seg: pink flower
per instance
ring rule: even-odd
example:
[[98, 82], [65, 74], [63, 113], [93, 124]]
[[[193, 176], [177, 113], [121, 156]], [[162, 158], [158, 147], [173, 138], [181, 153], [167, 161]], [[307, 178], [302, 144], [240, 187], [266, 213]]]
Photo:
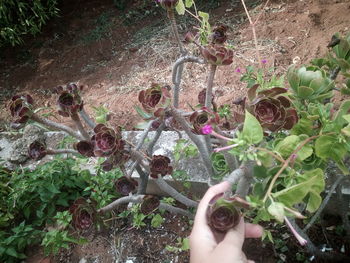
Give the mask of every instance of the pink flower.
[[268, 63], [267, 62], [266, 58], [265, 60], [264, 58], [261, 62], [264, 64]]
[[213, 129], [211, 125], [205, 125], [201, 130], [202, 133], [206, 135], [207, 134], [211, 134], [213, 131]]
[[237, 73], [241, 73], [241, 69], [240, 68], [236, 68], [235, 72]]
[[295, 229], [292, 225], [287, 218], [288, 217], [284, 217], [285, 222], [290, 229], [293, 234], [296, 238], [300, 244], [301, 245], [303, 246], [307, 244], [307, 240], [304, 239]]

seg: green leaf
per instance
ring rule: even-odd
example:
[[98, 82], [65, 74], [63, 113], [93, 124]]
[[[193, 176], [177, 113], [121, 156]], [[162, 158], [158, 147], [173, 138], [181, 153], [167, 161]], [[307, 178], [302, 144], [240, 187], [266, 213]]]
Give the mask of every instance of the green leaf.
[[191, 8], [194, 3], [194, 1], [192, 0], [186, 0], [185, 3], [186, 8]]
[[330, 158], [337, 162], [342, 162], [342, 161], [344, 157], [347, 152], [346, 145], [343, 144], [345, 143], [340, 143], [336, 135], [323, 135], [318, 138], [315, 143], [315, 152], [317, 156], [323, 159], [327, 159]]
[[298, 96], [301, 98], [305, 99], [309, 97], [314, 93], [314, 90], [312, 88], [304, 86], [299, 86], [298, 91]]
[[203, 22], [207, 23], [209, 20], [209, 14], [201, 11], [200, 12], [199, 10], [198, 15], [202, 18]]
[[267, 209], [270, 214], [276, 218], [279, 222], [283, 222], [284, 220], [284, 215], [285, 217], [284, 210], [284, 205], [281, 203], [277, 202], [273, 202]]
[[303, 134], [310, 135], [311, 137], [313, 130], [313, 121], [305, 118], [300, 118], [302, 119], [299, 119], [298, 123], [294, 125], [291, 131], [291, 133], [294, 135], [298, 135]]
[[307, 208], [309, 212], [314, 212], [319, 206], [322, 200], [319, 194], [324, 190], [325, 186], [324, 175], [322, 170], [318, 168], [307, 172], [301, 176], [298, 177], [299, 183], [287, 188], [280, 191], [272, 194], [272, 196], [285, 205], [289, 207], [302, 202], [304, 198], [308, 196]]
[[[275, 150], [280, 153], [283, 158], [287, 158], [292, 154], [294, 150], [298, 148], [298, 147], [302, 141], [306, 139], [308, 137], [306, 135], [302, 136], [290, 135], [283, 140], [277, 144]], [[309, 145], [305, 145], [298, 151], [297, 155], [297, 159], [298, 161], [302, 161], [311, 156], [313, 152], [313, 148]], [[301, 139], [300, 137], [307, 137]]]
[[300, 81], [300, 79], [297, 74], [293, 72], [293, 68], [290, 68], [287, 75], [288, 81], [291, 87], [294, 91], [295, 92], [297, 93]]
[[350, 109], [350, 100], [346, 100], [348, 101], [344, 101], [341, 105], [335, 116], [334, 121], [341, 129], [345, 123], [346, 125], [346, 121], [343, 117], [344, 115], [348, 115], [347, 114]]
[[176, 6], [176, 10], [179, 15], [184, 15], [185, 13], [185, 6], [183, 2], [183, 0], [179, 0], [178, 4]]
[[262, 141], [263, 137], [263, 130], [258, 120], [251, 114], [247, 111], [245, 113], [245, 118], [244, 125], [242, 133], [243, 138], [249, 143], [252, 144], [256, 144]]
[[159, 214], [157, 214], [152, 218], [151, 223], [152, 227], [157, 228], [160, 226], [161, 226], [161, 225], [164, 221], [163, 217]]

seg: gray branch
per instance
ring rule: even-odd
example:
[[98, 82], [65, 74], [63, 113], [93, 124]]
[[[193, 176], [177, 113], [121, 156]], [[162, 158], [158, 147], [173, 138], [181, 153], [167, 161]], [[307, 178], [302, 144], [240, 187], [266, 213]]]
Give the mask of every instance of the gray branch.
[[205, 64], [204, 60], [194, 56], [183, 56], [178, 59], [174, 64], [172, 72], [172, 81], [174, 85], [173, 96], [173, 104], [175, 108], [178, 108], [179, 104], [179, 93], [182, 75], [182, 74], [184, 63], [189, 62], [193, 62], [201, 64]]
[[186, 210], [163, 203], [160, 203], [159, 208], [159, 209], [163, 209], [171, 213], [177, 214], [181, 215], [186, 216], [190, 219], [193, 219], [193, 214]]
[[198, 206], [198, 202], [192, 200], [186, 197], [180, 193], [175, 189], [165, 182], [165, 181], [160, 174], [157, 179], [155, 181], [159, 188], [165, 192], [178, 201], [184, 204], [189, 207], [196, 207]]
[[81, 117], [90, 128], [95, 129], [93, 128], [97, 125], [96, 124], [89, 116], [85, 110], [86, 109], [82, 109], [79, 113]]
[[85, 140], [85, 138], [80, 134], [76, 132], [72, 129], [69, 127], [62, 124], [57, 123], [48, 119], [42, 117], [36, 114], [33, 114], [31, 117], [32, 120], [37, 122], [48, 127], [53, 130], [56, 130], [63, 131], [79, 140]]
[[163, 122], [158, 128], [155, 135], [149, 144], [147, 148], [147, 152], [149, 156], [152, 156], [153, 154], [153, 149], [155, 145], [159, 139], [165, 127], [165, 123]]
[[212, 101], [212, 92], [214, 79], [216, 71], [217, 66], [215, 65], [210, 65], [208, 78], [206, 91], [205, 106], [206, 107], [209, 109], [211, 109]]
[[138, 187], [138, 190], [137, 194], [145, 194], [146, 192], [148, 181], [149, 175], [144, 172], [140, 166], [141, 165], [136, 165], [136, 169], [140, 177], [140, 183]]
[[85, 139], [85, 140], [89, 141], [90, 139], [90, 137], [88, 133], [83, 126], [80, 119], [78, 114], [75, 114], [71, 116], [71, 118], [75, 124], [80, 133]]

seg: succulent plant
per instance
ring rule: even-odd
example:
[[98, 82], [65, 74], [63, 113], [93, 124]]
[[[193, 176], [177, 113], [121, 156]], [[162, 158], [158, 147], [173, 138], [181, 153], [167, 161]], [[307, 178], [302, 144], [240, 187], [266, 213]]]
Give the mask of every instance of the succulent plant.
[[234, 196], [230, 198], [226, 198], [220, 197], [223, 195], [218, 195], [212, 199], [208, 206], [207, 215], [208, 225], [214, 230], [221, 233], [224, 233], [238, 225], [241, 215], [240, 208], [249, 208], [249, 204], [243, 199], [237, 196]]
[[102, 124], [98, 124], [94, 129], [95, 135], [91, 138], [91, 142], [94, 146], [94, 155], [99, 157], [108, 156], [115, 152], [116, 151], [122, 151], [124, 148], [125, 143], [122, 139], [122, 137], [120, 131], [116, 131], [111, 128], [108, 128], [106, 125]]
[[160, 4], [164, 9], [170, 10], [175, 8], [178, 3], [179, 0], [156, 0], [156, 2]]
[[79, 92], [81, 88], [78, 88], [76, 84], [72, 83], [73, 84], [69, 84], [64, 88], [60, 86], [56, 88], [56, 91], [59, 95], [57, 102], [58, 104], [58, 112], [61, 116], [68, 117], [75, 115], [83, 109], [83, 102], [81, 97], [79, 94]]
[[161, 87], [160, 85], [156, 84], [152, 84], [152, 87], [148, 89], [140, 91], [138, 99], [141, 104], [146, 113], [151, 113], [156, 117], [163, 117], [165, 112], [165, 110], [170, 104], [171, 100], [168, 86]]
[[325, 72], [317, 67], [313, 66], [307, 67], [303, 67], [296, 69], [294, 65], [288, 69], [287, 75], [288, 81], [292, 89], [294, 95], [299, 98], [306, 100], [310, 102], [322, 102], [326, 99], [332, 98], [333, 94], [334, 82], [329, 78], [327, 77]]
[[249, 101], [245, 102], [245, 106], [248, 111], [255, 116], [260, 123], [262, 127], [273, 132], [281, 129], [285, 129], [289, 130], [296, 124], [298, 120], [298, 116], [296, 110], [292, 106], [290, 100], [284, 95], [288, 90], [283, 88], [275, 87], [271, 89], [257, 92], [259, 85], [254, 85], [248, 92], [248, 97]]
[[204, 47], [202, 47], [201, 52], [203, 56], [208, 63], [214, 65], [218, 66], [223, 65], [230, 65], [233, 61], [233, 52], [232, 50], [227, 48], [222, 45], [215, 44], [211, 44]]
[[127, 152], [123, 150], [117, 150], [112, 154], [101, 164], [101, 168], [105, 171], [109, 171], [113, 169], [113, 168], [117, 166], [121, 166], [125, 164], [130, 158], [130, 154]]
[[202, 128], [207, 125], [214, 125], [219, 124], [220, 119], [217, 113], [210, 110], [205, 107], [204, 107], [199, 111], [195, 111], [190, 117], [190, 121], [193, 127], [192, 132], [198, 134], [203, 134], [202, 132]]
[[19, 128], [21, 127], [29, 120], [33, 113], [32, 108], [32, 106], [34, 102], [33, 98], [29, 95], [25, 94], [26, 95], [19, 95], [13, 96], [9, 105], [9, 109], [13, 120], [11, 124], [12, 128]]
[[172, 166], [168, 165], [170, 164], [170, 160], [168, 157], [160, 155], [153, 155], [152, 161], [150, 163], [150, 175], [151, 177], [157, 179], [159, 174], [163, 176], [167, 175], [168, 174], [172, 174], [173, 169]]
[[28, 154], [31, 159], [35, 160], [39, 160], [46, 156], [47, 152], [46, 149], [46, 145], [38, 140], [36, 140], [29, 145]]
[[229, 172], [229, 168], [225, 159], [224, 155], [221, 153], [213, 153], [211, 157], [213, 167], [216, 172], [218, 178], [219, 176], [220, 180], [225, 174]]
[[146, 195], [143, 199], [140, 209], [142, 213], [146, 215], [150, 214], [158, 208], [160, 204], [160, 201], [158, 197], [156, 196], [150, 195]]
[[[348, 34], [345, 38], [339, 37], [339, 35], [332, 36], [332, 41], [334, 36], [334, 42], [333, 40], [334, 43], [329, 45], [329, 47], [332, 47], [335, 54], [335, 56], [330, 55], [329, 57], [331, 61], [337, 64], [345, 74], [349, 69], [350, 71], [350, 34]], [[347, 76], [350, 77], [350, 73], [347, 73]]]
[[86, 230], [90, 229], [93, 225], [95, 220], [96, 214], [96, 212], [93, 204], [85, 199], [81, 197], [77, 199], [76, 199], [69, 209], [69, 211], [72, 215], [72, 224], [75, 229], [80, 230]]
[[121, 176], [115, 183], [116, 191], [122, 195], [126, 196], [135, 191], [138, 184], [136, 180], [131, 178], [125, 177], [127, 176]]
[[226, 42], [227, 38], [226, 32], [227, 32], [228, 27], [224, 25], [218, 25], [220, 26], [216, 26], [212, 29], [212, 33], [210, 37], [211, 39], [211, 43], [214, 44], [222, 44]]
[[88, 141], [81, 141], [75, 144], [74, 143], [74, 148], [82, 155], [86, 157], [94, 157], [94, 146], [92, 142]]

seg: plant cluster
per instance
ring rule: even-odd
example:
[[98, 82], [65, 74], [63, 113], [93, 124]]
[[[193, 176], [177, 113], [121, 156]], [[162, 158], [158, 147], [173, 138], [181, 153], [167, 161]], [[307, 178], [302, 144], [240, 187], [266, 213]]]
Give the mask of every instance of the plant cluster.
[[[73, 149], [66, 149], [59, 152], [79, 153], [88, 158], [99, 157], [104, 158], [100, 168], [109, 171], [119, 166], [124, 175], [112, 182], [122, 197], [98, 209], [97, 213], [104, 214], [125, 203], [138, 203], [143, 214], [137, 214], [135, 224], [140, 227], [148, 212], [159, 208], [191, 217], [192, 213], [184, 209], [160, 202], [154, 197], [146, 196], [147, 183], [152, 179], [164, 192], [189, 208], [198, 206], [198, 200], [192, 200], [166, 183], [163, 177], [174, 173], [173, 163], [169, 156], [154, 155], [153, 149], [164, 129], [176, 130], [182, 129], [196, 147], [208, 174], [208, 184], [212, 185], [224, 180], [229, 182], [236, 189], [235, 194], [228, 193], [222, 198], [213, 201], [208, 211], [208, 222], [214, 231], [224, 232], [229, 228], [234, 227], [241, 216], [253, 217], [254, 222], [275, 220], [288, 226], [301, 245], [307, 245], [308, 249], [317, 256], [322, 256], [304, 231], [295, 224], [294, 218], [304, 219], [311, 214], [322, 210], [325, 205], [320, 194], [325, 190], [325, 177], [335, 177], [338, 185], [349, 173], [346, 163], [350, 148], [350, 101], [344, 101], [338, 109], [330, 100], [336, 92], [348, 92], [350, 80], [350, 35], [343, 37], [335, 34], [327, 56], [302, 67], [291, 66], [286, 74], [287, 84], [280, 81], [274, 81], [278, 86], [262, 81], [257, 78], [249, 77], [246, 97], [239, 100], [240, 111], [224, 109], [225, 105], [217, 105], [213, 93], [213, 85], [216, 71], [222, 66], [229, 66], [235, 60], [232, 48], [226, 44], [228, 28], [224, 25], [210, 26], [208, 14], [197, 10], [194, 0], [156, 0], [158, 4], [166, 11], [181, 54], [174, 64], [171, 86], [154, 83], [139, 93], [140, 106], [135, 108], [145, 120], [145, 128], [139, 141], [135, 145], [123, 138], [120, 127], [111, 127], [106, 123], [96, 125], [84, 110], [84, 103], [77, 85], [69, 84], [64, 88], [60, 87], [57, 101], [59, 113], [75, 122], [75, 130], [39, 116], [34, 109], [35, 102], [29, 95], [15, 96], [10, 103], [10, 110], [14, 120], [13, 127], [19, 128], [31, 120], [56, 130], [62, 130], [78, 140]], [[184, 63], [195, 63], [208, 65], [209, 71], [206, 89], [198, 95], [198, 105], [190, 112], [179, 109], [179, 94]], [[176, 12], [181, 15], [189, 13], [200, 22], [197, 32], [189, 32], [185, 38], [188, 43], [197, 46], [202, 57], [190, 56], [178, 33], [175, 17]], [[76, 218], [83, 220], [78, 225], [83, 228], [90, 226], [94, 212], [83, 207]], [[37, 160], [47, 154], [54, 154], [58, 150], [46, 149], [44, 144], [37, 144], [33, 155]], [[145, 147], [144, 143], [150, 130], [157, 130], [155, 135]], [[338, 167], [326, 175], [325, 168], [333, 162]], [[138, 183], [132, 176], [135, 168], [140, 177]], [[337, 75], [342, 75], [346, 82], [337, 81]], [[343, 220], [348, 220], [346, 212]], [[191, 155], [192, 150], [184, 153]], [[178, 155], [176, 150], [175, 163]], [[227, 117], [232, 112], [232, 118]]]

